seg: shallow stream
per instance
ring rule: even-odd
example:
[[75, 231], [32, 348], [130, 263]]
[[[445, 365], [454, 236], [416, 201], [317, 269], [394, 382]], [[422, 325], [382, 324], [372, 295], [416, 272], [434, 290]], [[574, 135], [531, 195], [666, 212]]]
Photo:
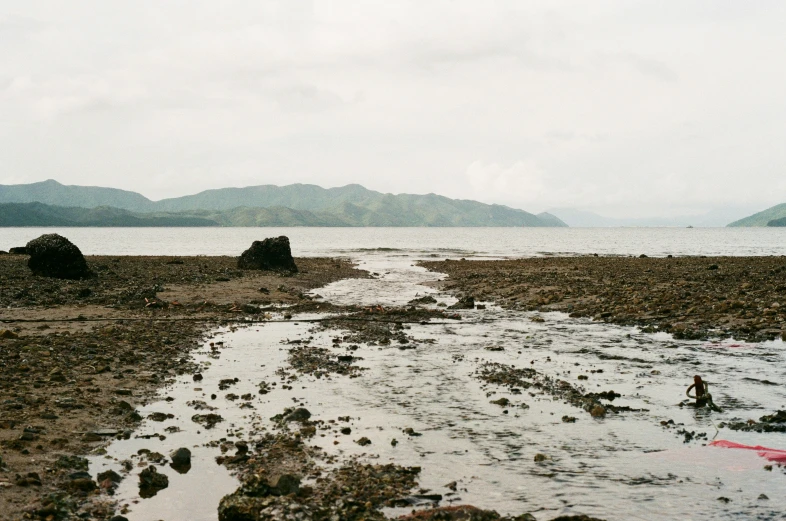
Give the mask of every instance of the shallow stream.
[[[756, 434], [715, 428], [722, 421], [755, 419], [786, 407], [786, 347], [782, 341], [764, 343], [677, 341], [664, 334], [642, 334], [639, 330], [569, 318], [561, 313], [529, 313], [506, 311], [489, 305], [483, 310], [461, 311], [462, 320], [405, 325], [405, 333], [415, 339], [415, 349], [361, 344], [353, 353], [364, 370], [359, 378], [299, 376], [290, 389], [275, 371], [288, 366], [288, 350], [297, 340], [345, 354], [349, 345], [332, 341], [341, 331], [320, 331], [304, 317], [219, 331], [193, 358], [202, 367], [203, 381], [195, 382], [189, 373], [160, 392], [161, 400], [138, 409], [144, 417], [155, 411], [175, 415], [164, 422], [145, 420], [135, 436], [163, 434], [166, 438], [132, 438], [111, 443], [105, 456], [93, 457], [90, 472], [120, 468], [120, 461], [131, 459], [136, 468], [122, 481], [116, 495], [131, 521], [216, 520], [219, 499], [238, 487], [234, 478], [214, 461], [220, 449], [206, 445], [215, 440], [253, 439], [253, 433], [272, 428], [271, 417], [296, 404], [308, 408], [314, 419], [331, 420], [350, 415], [351, 435], [323, 431], [310, 441], [332, 454], [362, 456], [373, 462], [421, 466], [420, 487], [444, 496], [441, 505], [469, 504], [510, 514], [532, 512], [539, 520], [578, 512], [606, 519], [785, 519], [786, 505], [786, 473], [751, 451], [705, 446], [714, 438], [786, 450], [786, 434]], [[401, 305], [429, 292], [448, 305], [456, 301], [422, 284], [441, 277], [413, 265], [413, 258], [370, 254], [360, 259], [359, 267], [378, 274], [374, 279], [342, 281], [316, 291], [326, 300], [339, 304]], [[589, 392], [614, 391], [621, 395], [612, 404], [646, 411], [618, 413], [595, 419], [587, 412], [533, 388], [518, 393], [477, 379], [477, 371], [485, 361], [532, 368], [547, 376], [563, 379]], [[184, 475], [162, 466], [171, 483], [153, 498], [141, 499], [138, 492], [139, 448], [166, 454], [181, 446], [193, 451], [193, 467]], [[706, 379], [721, 413], [678, 406], [695, 373]], [[190, 419], [199, 412], [186, 402], [203, 400], [225, 419], [209, 431]], [[219, 381], [236, 378], [239, 382], [219, 391]], [[273, 386], [269, 394], [258, 394], [262, 380]], [[252, 394], [252, 399], [226, 399], [228, 394]], [[364, 447], [353, 442], [365, 435], [372, 443]], [[688, 443], [678, 429], [697, 433]], [[388, 510], [390, 516], [410, 512], [409, 508]], [[511, 403], [504, 407], [490, 402], [506, 397]], [[455, 494], [445, 486], [456, 480]], [[404, 434], [408, 427], [421, 435]]]

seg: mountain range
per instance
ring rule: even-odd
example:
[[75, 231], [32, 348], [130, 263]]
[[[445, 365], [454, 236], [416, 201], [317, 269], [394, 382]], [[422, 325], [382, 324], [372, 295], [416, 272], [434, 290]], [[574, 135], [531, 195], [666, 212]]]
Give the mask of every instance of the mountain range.
[[192, 195], [153, 201], [135, 192], [111, 188], [63, 185], [54, 179], [37, 183], [18, 185], [0, 185], [0, 226], [438, 226], [486, 226], [563, 227], [568, 226], [552, 214], [544, 213], [538, 215], [501, 205], [491, 205], [469, 200], [457, 200], [437, 195], [385, 194], [367, 189], [357, 184], [327, 189], [315, 185], [297, 184], [282, 186], [267, 185], [209, 190]]
[[728, 225], [731, 227], [741, 227], [782, 226], [786, 225], [786, 202], [772, 207], [742, 219], [735, 221]]

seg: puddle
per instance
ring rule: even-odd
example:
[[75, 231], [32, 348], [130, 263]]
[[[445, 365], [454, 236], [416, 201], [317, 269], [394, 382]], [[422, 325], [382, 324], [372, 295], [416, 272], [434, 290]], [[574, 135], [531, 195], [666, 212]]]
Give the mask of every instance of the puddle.
[[[453, 323], [404, 325], [406, 334], [416, 339], [416, 349], [361, 344], [352, 354], [364, 370], [358, 378], [300, 376], [291, 384], [276, 371], [286, 367], [292, 340], [347, 355], [347, 343], [333, 343], [338, 331], [318, 331], [316, 325], [295, 320], [217, 331], [212, 341], [224, 343], [193, 354], [204, 378], [197, 383], [187, 374], [160, 393], [162, 400], [139, 409], [143, 416], [157, 411], [175, 416], [163, 422], [145, 421], [135, 435], [165, 434], [166, 440], [133, 438], [112, 443], [106, 457], [92, 458], [91, 471], [120, 468], [120, 463], [145, 448], [165, 455], [182, 446], [193, 451], [193, 467], [183, 476], [168, 467], [157, 467], [170, 478], [169, 486], [150, 499], [139, 499], [137, 473], [144, 467], [136, 466], [117, 489], [117, 498], [129, 507], [129, 520], [215, 520], [218, 500], [236, 488], [236, 481], [214, 459], [222, 453], [209, 442], [247, 440], [272, 427], [271, 417], [294, 405], [306, 407], [316, 420], [337, 420], [341, 415], [353, 418], [309, 440], [329, 454], [364, 457], [370, 462], [422, 467], [420, 486], [444, 497], [440, 505], [470, 504], [508, 514], [533, 512], [539, 520], [579, 512], [607, 519], [782, 519], [786, 506], [786, 474], [776, 466], [771, 472], [755, 453], [704, 446], [716, 436], [716, 425], [722, 421], [756, 419], [786, 406], [786, 361], [784, 342], [738, 345], [675, 340], [665, 334], [645, 335], [634, 329], [572, 319], [561, 313], [536, 314], [489, 309], [462, 312], [464, 319]], [[380, 275], [375, 279], [342, 281], [317, 291], [330, 302], [399, 305], [432, 292], [443, 303], [456, 301], [421, 284], [440, 276], [412, 266], [412, 259], [366, 258], [360, 266]], [[586, 392], [613, 391], [621, 395], [611, 403], [647, 411], [610, 414], [600, 419], [533, 386], [517, 392], [478, 380], [477, 371], [485, 361], [533, 369], [548, 377], [564, 380]], [[722, 414], [677, 406], [696, 373], [705, 377]], [[716, 439], [786, 449], [786, 435], [721, 430]], [[192, 421], [192, 415], [208, 412], [222, 415], [223, 421], [209, 430]], [[200, 399], [217, 410], [199, 412], [187, 403]], [[409, 508], [387, 510], [390, 516], [411, 512]], [[688, 444], [680, 429], [697, 434]], [[363, 447], [353, 442], [366, 436], [372, 443]], [[259, 383], [266, 382], [270, 391], [259, 395]], [[221, 380], [239, 379], [221, 391]], [[501, 398], [510, 400], [506, 407], [490, 403]], [[349, 436], [338, 432], [343, 425], [352, 428]], [[453, 492], [444, 485], [455, 481], [457, 490]]]

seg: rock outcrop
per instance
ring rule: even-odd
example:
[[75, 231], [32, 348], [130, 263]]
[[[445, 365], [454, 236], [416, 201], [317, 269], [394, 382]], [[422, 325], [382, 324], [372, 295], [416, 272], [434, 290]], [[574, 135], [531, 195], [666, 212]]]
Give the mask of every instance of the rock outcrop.
[[254, 241], [249, 249], [243, 252], [238, 261], [238, 268], [243, 269], [266, 270], [282, 272], [296, 273], [298, 270], [291, 253], [289, 238], [285, 236], [281, 236], [276, 238], [267, 238], [262, 241]]
[[88, 278], [93, 275], [89, 269], [85, 259], [78, 247], [72, 243], [68, 239], [57, 234], [45, 234], [31, 241], [25, 247], [26, 253], [31, 256], [28, 260], [28, 266], [35, 275], [63, 279], [70, 279], [74, 280]]

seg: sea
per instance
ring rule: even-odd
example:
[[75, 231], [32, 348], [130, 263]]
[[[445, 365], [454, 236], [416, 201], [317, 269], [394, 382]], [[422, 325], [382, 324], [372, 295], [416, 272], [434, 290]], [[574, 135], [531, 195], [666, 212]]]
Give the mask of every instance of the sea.
[[[786, 434], [731, 431], [723, 422], [755, 420], [786, 407], [786, 346], [782, 340], [763, 342], [678, 340], [666, 334], [573, 318], [564, 314], [504, 310], [487, 301], [485, 309], [460, 311], [461, 319], [404, 325], [408, 345], [349, 345], [333, 342], [342, 332], [323, 330], [312, 321], [320, 315], [284, 316], [284, 308], [266, 321], [215, 329], [192, 355], [205, 379], [197, 384], [185, 374], [160, 391], [158, 399], [138, 406], [143, 417], [155, 411], [175, 416], [163, 423], [145, 420], [133, 438], [111, 442], [105, 453], [92, 455], [90, 473], [122, 468], [122, 460], [138, 461], [140, 448], [167, 454], [180, 446], [193, 450], [192, 469], [184, 475], [162, 466], [171, 484], [152, 498], [139, 497], [136, 465], [115, 494], [130, 521], [170, 520], [216, 521], [219, 501], [238, 487], [235, 476], [214, 461], [220, 452], [213, 441], [247, 439], [275, 427], [269, 419], [294, 405], [306, 407], [316, 419], [352, 427], [350, 435], [325, 430], [309, 442], [342, 461], [352, 457], [371, 464], [393, 463], [421, 467], [418, 486], [427, 492], [402, 498], [409, 506], [384, 510], [391, 518], [417, 510], [465, 503], [511, 515], [531, 512], [539, 521], [580, 513], [608, 520], [786, 520], [786, 470], [771, 458], [786, 448]], [[22, 245], [43, 233], [60, 232], [88, 255], [239, 255], [253, 240], [288, 235], [295, 256], [337, 256], [351, 259], [375, 278], [339, 281], [311, 292], [314, 298], [341, 304], [396, 306], [427, 293], [448, 306], [456, 300], [429, 284], [446, 276], [417, 267], [417, 259], [496, 258], [581, 255], [714, 256], [786, 256], [785, 228], [616, 228], [610, 229], [458, 228], [0, 228], [0, 250]], [[619, 393], [613, 404], [632, 410], [599, 418], [536, 388], [515, 390], [486, 383], [477, 376], [489, 363], [533, 369], [554, 380], [561, 379], [585, 391]], [[288, 370], [290, 347], [306, 344], [353, 356], [363, 370], [360, 378], [299, 376], [291, 385], [260, 396], [258, 384], [278, 382]], [[695, 373], [703, 376], [721, 412], [679, 406]], [[207, 430], [190, 420], [196, 411], [187, 404], [195, 399], [208, 402], [225, 421]], [[754, 451], [710, 445], [720, 440], [761, 448]], [[220, 380], [238, 378], [231, 390], [219, 391]], [[252, 400], [234, 400], [227, 395], [253, 394]], [[354, 442], [363, 436], [372, 442], [365, 447]]]
[[317, 227], [259, 228], [57, 228], [21, 227], [17, 228], [0, 228], [0, 251], [23, 244], [45, 233], [58, 233], [70, 239], [87, 255], [238, 255], [255, 240], [284, 235], [289, 237], [294, 256], [356, 256], [371, 252], [398, 252], [417, 257], [453, 257], [457, 255], [480, 257], [525, 257], [555, 255], [644, 255], [653, 256], [680, 255], [732, 256], [786, 255], [786, 228], [476, 228], [329, 228]]

